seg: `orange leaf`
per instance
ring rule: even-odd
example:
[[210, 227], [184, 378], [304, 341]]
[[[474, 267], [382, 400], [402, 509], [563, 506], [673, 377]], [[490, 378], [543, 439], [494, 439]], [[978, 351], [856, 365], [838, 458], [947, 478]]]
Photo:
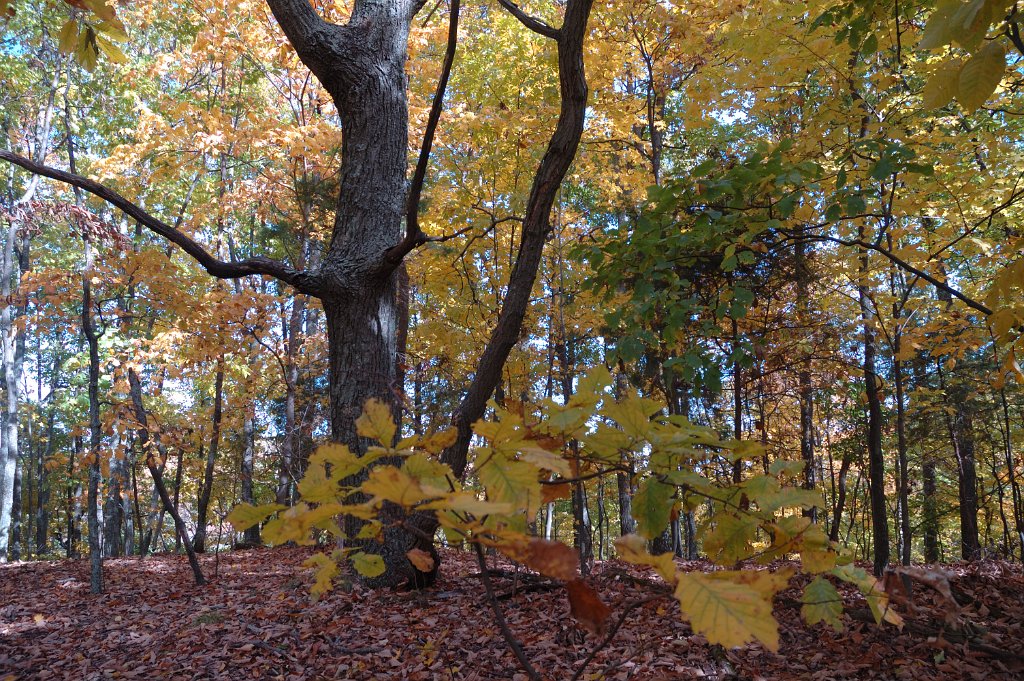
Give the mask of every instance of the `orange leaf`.
[[432, 571], [434, 567], [434, 559], [429, 553], [417, 548], [408, 551], [406, 555], [412, 564], [421, 572], [428, 573]]
[[606, 629], [606, 624], [611, 612], [610, 608], [601, 601], [596, 591], [589, 585], [581, 579], [574, 579], [566, 584], [571, 614], [584, 628], [596, 635], [602, 635]]
[[541, 504], [547, 504], [559, 499], [568, 499], [571, 495], [570, 483], [560, 483], [558, 484], [543, 484], [541, 487]]
[[530, 541], [528, 551], [524, 561], [526, 565], [549, 577], [567, 581], [575, 579], [578, 566], [578, 557], [576, 551], [560, 542], [535, 538]]

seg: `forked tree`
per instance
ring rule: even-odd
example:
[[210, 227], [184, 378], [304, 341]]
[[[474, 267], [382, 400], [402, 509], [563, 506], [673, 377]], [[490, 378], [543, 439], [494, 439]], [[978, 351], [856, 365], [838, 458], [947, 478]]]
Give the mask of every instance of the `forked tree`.
[[[0, 157], [34, 173], [78, 187], [110, 203], [147, 228], [177, 245], [213, 276], [226, 279], [255, 275], [272, 276], [288, 284], [298, 293], [318, 297], [324, 309], [328, 335], [330, 420], [333, 439], [360, 453], [369, 445], [358, 436], [355, 422], [369, 398], [389, 404], [396, 419], [400, 413], [401, 392], [398, 345], [402, 323], [399, 278], [405, 257], [432, 239], [419, 228], [418, 211], [432, 143], [457, 45], [459, 0], [452, 0], [448, 47], [416, 168], [408, 179], [409, 120], [406, 67], [410, 23], [424, 5], [424, 0], [356, 0], [347, 24], [328, 23], [307, 0], [268, 0], [271, 11], [304, 65], [312, 71], [333, 99], [342, 125], [341, 179], [333, 226], [316, 270], [299, 270], [284, 262], [262, 257], [228, 261], [219, 259], [199, 242], [139, 207], [109, 186], [0, 150]], [[452, 420], [458, 438], [441, 456], [459, 476], [465, 469], [472, 424], [481, 417], [501, 375], [502, 367], [518, 339], [550, 226], [550, 214], [557, 191], [576, 153], [584, 125], [587, 93], [582, 50], [593, 0], [566, 0], [560, 28], [529, 15], [510, 0], [497, 1], [527, 28], [556, 43], [561, 110], [526, 201], [518, 253], [496, 323]], [[405, 554], [415, 546], [425, 549], [434, 528], [431, 518], [418, 518], [419, 530], [396, 525], [386, 530], [383, 544], [375, 548], [385, 560], [386, 573], [370, 581], [379, 587], [419, 581]]]

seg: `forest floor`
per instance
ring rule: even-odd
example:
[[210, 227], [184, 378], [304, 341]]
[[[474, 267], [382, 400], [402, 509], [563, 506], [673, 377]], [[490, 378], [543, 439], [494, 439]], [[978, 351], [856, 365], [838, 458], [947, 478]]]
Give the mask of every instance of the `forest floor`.
[[[301, 566], [311, 549], [283, 548], [229, 552], [201, 558], [210, 585], [194, 587], [185, 557], [169, 555], [106, 560], [106, 595], [90, 596], [87, 560], [0, 564], [0, 681], [39, 679], [352, 679], [465, 680], [525, 679], [504, 640], [486, 598], [475, 559], [467, 552], [446, 551], [438, 584], [423, 592], [369, 592], [358, 586], [336, 589], [315, 604], [308, 596], [312, 571]], [[821, 624], [808, 628], [799, 617], [799, 582], [776, 598], [774, 611], [782, 630], [778, 655], [754, 644], [727, 651], [693, 634], [669, 597], [627, 611], [627, 604], [652, 595], [645, 574], [612, 560], [598, 565], [589, 580], [612, 610], [610, 624], [627, 615], [615, 638], [587, 665], [584, 679], [830, 680], [835, 679], [1023, 679], [1024, 671], [1024, 575], [1019, 565], [997, 562], [944, 566], [961, 610], [953, 626], [945, 624], [949, 606], [929, 588], [916, 588], [911, 605], [903, 603], [904, 630], [871, 622], [863, 597], [844, 587], [846, 631], [839, 633]], [[498, 562], [492, 582], [510, 627], [545, 680], [571, 679], [599, 640], [572, 620], [564, 588], [514, 571], [510, 563]], [[706, 563], [685, 563], [686, 568], [707, 569]]]

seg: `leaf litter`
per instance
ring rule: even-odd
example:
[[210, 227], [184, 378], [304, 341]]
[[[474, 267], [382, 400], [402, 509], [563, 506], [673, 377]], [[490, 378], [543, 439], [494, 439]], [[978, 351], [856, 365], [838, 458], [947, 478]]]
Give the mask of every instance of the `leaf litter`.
[[[341, 574], [334, 589], [315, 601], [309, 596], [315, 573], [303, 565], [313, 549], [287, 547], [239, 551], [201, 557], [212, 584], [196, 588], [184, 557], [169, 555], [105, 560], [106, 595], [89, 594], [87, 560], [36, 562], [0, 566], [0, 681], [39, 679], [268, 679], [294, 681], [312, 679], [494, 680], [523, 678], [485, 599], [473, 554], [443, 549], [441, 577], [432, 589], [422, 592], [369, 591]], [[580, 679], [833, 680], [837, 679], [1006, 680], [1024, 678], [1024, 573], [1019, 565], [994, 561], [904, 571], [912, 588], [891, 598], [905, 620], [903, 628], [875, 624], [863, 596], [847, 584], [835, 584], [844, 604], [840, 633], [824, 622], [808, 627], [800, 617], [802, 589], [812, 578], [800, 575], [774, 599], [774, 613], [779, 623], [780, 650], [776, 655], [756, 643], [729, 650], [710, 645], [683, 620], [668, 588], [653, 571], [614, 561], [599, 563], [592, 575], [572, 586], [574, 619], [565, 587], [503, 558], [490, 558], [494, 586], [510, 627], [545, 680], [570, 679], [610, 630], [615, 637], [595, 654]], [[712, 571], [710, 563], [695, 561], [679, 564], [691, 571]], [[907, 585], [900, 574], [885, 583]], [[779, 562], [768, 567], [777, 571], [793, 564]]]

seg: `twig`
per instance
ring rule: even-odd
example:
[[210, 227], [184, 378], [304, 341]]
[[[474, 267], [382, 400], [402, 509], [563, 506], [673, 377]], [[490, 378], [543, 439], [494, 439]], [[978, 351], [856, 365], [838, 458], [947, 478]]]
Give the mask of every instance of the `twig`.
[[510, 648], [531, 681], [542, 681], [542, 678], [532, 665], [526, 656], [521, 646], [509, 628], [493, 590], [489, 575], [483, 550], [479, 542], [473, 542], [481, 572], [481, 576], [487, 596], [502, 634]]
[[611, 642], [631, 612], [637, 608], [654, 601], [668, 597], [669, 593], [661, 593], [631, 602], [625, 606], [616, 622], [603, 639], [591, 652], [583, 661], [575, 673], [571, 678], [571, 681], [577, 681], [581, 678], [584, 671], [589, 664], [597, 655], [602, 650]]

